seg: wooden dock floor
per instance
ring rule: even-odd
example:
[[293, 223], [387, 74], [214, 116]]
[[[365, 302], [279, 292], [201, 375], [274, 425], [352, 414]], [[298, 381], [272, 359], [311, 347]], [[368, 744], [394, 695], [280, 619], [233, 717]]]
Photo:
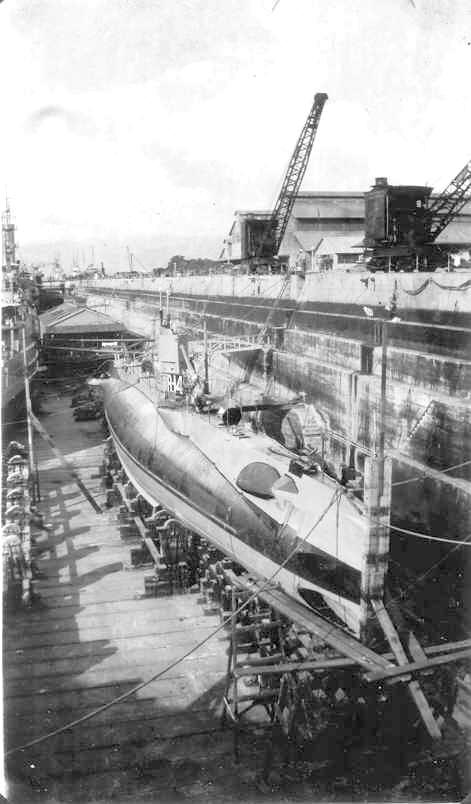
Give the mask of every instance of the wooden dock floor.
[[[85, 715], [148, 678], [207, 636], [219, 623], [218, 615], [206, 611], [197, 593], [156, 598], [144, 598], [144, 574], [150, 570], [130, 569], [130, 548], [138, 543], [138, 537], [119, 525], [116, 508], [109, 510], [104, 506], [105, 492], [99, 470], [103, 454], [103, 435], [101, 422], [74, 422], [69, 397], [57, 394], [46, 397], [41, 420], [65, 455], [79, 466], [83, 481], [103, 507], [103, 514], [96, 514], [58, 462], [47, 443], [36, 438], [42, 500], [41, 507], [53, 530], [36, 536], [36, 560], [41, 576], [36, 583], [41, 602], [32, 608], [8, 615], [4, 630], [5, 702], [5, 739], [7, 751]], [[247, 795], [250, 785], [233, 762], [231, 732], [221, 730], [219, 717], [226, 667], [227, 638], [224, 631], [162, 678], [155, 681], [130, 698], [73, 729], [8, 758], [12, 801], [94, 801], [183, 798], [190, 795], [203, 801], [236, 799]]]

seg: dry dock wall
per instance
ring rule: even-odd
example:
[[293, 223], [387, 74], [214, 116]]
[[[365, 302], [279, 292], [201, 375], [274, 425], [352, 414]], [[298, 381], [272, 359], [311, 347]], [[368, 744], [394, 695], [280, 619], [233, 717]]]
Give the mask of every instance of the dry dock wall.
[[[463, 273], [356, 275], [338, 274], [307, 277], [300, 297], [300, 279], [294, 277], [271, 322], [273, 347], [269, 359], [261, 352], [256, 356], [251, 379], [263, 390], [270, 382], [270, 393], [303, 392], [325, 425], [373, 448], [379, 415], [381, 358], [374, 321], [363, 312], [363, 305], [383, 309], [396, 291], [400, 322], [390, 323], [387, 373], [386, 446], [431, 469], [444, 469], [469, 459], [471, 452], [471, 364], [469, 357], [471, 310], [471, 275]], [[88, 290], [107, 303], [107, 312], [121, 319], [130, 328], [152, 337], [160, 304], [165, 309], [168, 301], [170, 314], [200, 337], [204, 315], [209, 332], [229, 336], [255, 337], [281, 287], [277, 277], [243, 277], [219, 276], [127, 281], [102, 280], [88, 285]], [[396, 524], [450, 538], [465, 537], [469, 534], [470, 514], [469, 497], [462, 479], [471, 478], [470, 466], [451, 472], [448, 482], [431, 476], [393, 487], [393, 520]], [[238, 377], [247, 354], [233, 352], [216, 358], [228, 373]], [[393, 484], [422, 475], [415, 467], [394, 459]], [[252, 296], [247, 295], [247, 288], [256, 290]]]
[[[303, 278], [296, 276], [291, 277], [283, 293], [283, 300], [295, 303], [304, 309], [310, 305], [333, 312], [355, 312], [355, 308], [366, 305], [374, 309], [386, 306], [395, 293], [402, 318], [421, 322], [427, 320], [439, 323], [445, 319], [450, 323], [460, 325], [471, 319], [471, 270], [461, 270], [452, 272], [438, 271], [431, 273], [389, 273], [353, 270], [349, 271], [338, 270], [329, 272], [308, 274]], [[232, 271], [227, 273], [199, 276], [121, 279], [107, 278], [90, 283], [95, 287], [104, 287], [143, 293], [162, 294], [164, 301], [166, 293], [203, 298], [243, 300], [272, 300], [278, 297], [283, 281], [278, 275], [238, 275]]]

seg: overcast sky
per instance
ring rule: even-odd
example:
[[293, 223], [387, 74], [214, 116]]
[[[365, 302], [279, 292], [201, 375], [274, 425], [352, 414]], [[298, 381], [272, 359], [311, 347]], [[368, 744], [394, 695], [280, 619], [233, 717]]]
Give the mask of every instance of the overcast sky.
[[329, 96], [302, 189], [365, 190], [379, 174], [396, 183], [426, 183], [442, 189], [470, 157], [471, 43], [471, 3], [467, 0], [312, 0], [274, 0], [7, 0], [0, 4], [0, 62], [3, 110], [0, 134], [0, 191], [9, 191], [25, 259], [51, 255], [59, 251], [67, 270], [71, 247], [79, 243], [83, 251], [115, 261], [126, 243], [146, 260], [162, 265], [172, 253], [217, 257], [235, 209], [270, 208], [315, 92], [326, 91]]

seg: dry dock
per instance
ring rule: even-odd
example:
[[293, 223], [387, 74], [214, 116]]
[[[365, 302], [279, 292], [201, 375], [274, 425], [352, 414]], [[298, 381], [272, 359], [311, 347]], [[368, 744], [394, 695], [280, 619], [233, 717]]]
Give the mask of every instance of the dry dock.
[[[6, 749], [19, 746], [81, 717], [151, 677], [209, 634], [220, 623], [217, 614], [207, 612], [196, 594], [144, 598], [144, 570], [130, 570], [130, 548], [138, 542], [137, 535], [118, 525], [116, 508], [108, 511], [104, 505], [105, 490], [98, 470], [103, 456], [101, 422], [74, 422], [69, 396], [51, 395], [45, 399], [42, 420], [63, 453], [79, 467], [81, 477], [104, 511], [96, 514], [44, 442], [37, 441], [43, 511], [54, 530], [37, 536], [36, 559], [41, 576], [36, 583], [42, 605], [10, 615], [5, 632], [5, 675]], [[219, 790], [221, 798], [247, 794], [238, 770], [226, 766], [232, 764], [231, 735], [220, 730], [219, 714], [226, 667], [226, 636], [220, 634], [174, 670], [116, 706], [85, 723], [9, 758], [12, 775], [12, 801], [37, 800], [42, 792], [48, 800], [109, 800], [114, 797], [134, 799], [149, 795], [208, 798], [209, 792]]]
[[[81, 479], [103, 510], [97, 514], [45, 442], [36, 437], [42, 505], [50, 531], [36, 534], [35, 559], [39, 575], [35, 583], [39, 603], [8, 615], [4, 630], [5, 714], [5, 750], [9, 751], [80, 719], [156, 675], [209, 635], [220, 623], [219, 615], [209, 610], [197, 592], [152, 598], [144, 596], [144, 577], [148, 569], [131, 569], [130, 550], [140, 544], [139, 535], [119, 519], [118, 507], [106, 508], [106, 492], [100, 472], [104, 435], [100, 421], [74, 422], [69, 394], [55, 390], [46, 393], [40, 418], [62, 452], [78, 468]], [[11, 802], [93, 802], [153, 800], [217, 802], [359, 800], [380, 795], [382, 800], [421, 800], [433, 792], [433, 800], [450, 800], [460, 784], [456, 766], [444, 748], [443, 761], [417, 758], [408, 766], [392, 769], [390, 747], [354, 743], [343, 728], [339, 713], [333, 713], [332, 724], [308, 747], [308, 754], [299, 753], [290, 772], [278, 743], [269, 785], [259, 782], [267, 744], [267, 733], [253, 727], [240, 739], [240, 764], [235, 763], [231, 728], [222, 729], [220, 714], [227, 668], [228, 635], [222, 631], [160, 678], [92, 718], [6, 757]]]

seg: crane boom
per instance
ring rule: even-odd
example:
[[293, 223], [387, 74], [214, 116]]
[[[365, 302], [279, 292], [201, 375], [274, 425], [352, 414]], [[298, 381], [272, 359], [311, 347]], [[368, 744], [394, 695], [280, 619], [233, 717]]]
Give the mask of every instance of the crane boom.
[[434, 241], [461, 210], [468, 200], [468, 194], [471, 189], [471, 159], [450, 183], [442, 194], [434, 200], [428, 210], [428, 215], [430, 219], [430, 240]]
[[[312, 107], [299, 137], [288, 167], [279, 195], [259, 247], [257, 256], [264, 256], [273, 257], [278, 253], [293, 207], [298, 192], [304, 177], [322, 112], [328, 96], [326, 93], [316, 93]], [[288, 270], [282, 279], [279, 292], [272, 305], [262, 328], [257, 336], [257, 343], [261, 344], [264, 340], [276, 311], [289, 285], [292, 273]]]
[[316, 93], [312, 107], [297, 142], [293, 153], [275, 205], [258, 247], [256, 256], [270, 258], [277, 254], [281, 245], [296, 197], [304, 177], [315, 138], [323, 108], [328, 97], [327, 93]]

